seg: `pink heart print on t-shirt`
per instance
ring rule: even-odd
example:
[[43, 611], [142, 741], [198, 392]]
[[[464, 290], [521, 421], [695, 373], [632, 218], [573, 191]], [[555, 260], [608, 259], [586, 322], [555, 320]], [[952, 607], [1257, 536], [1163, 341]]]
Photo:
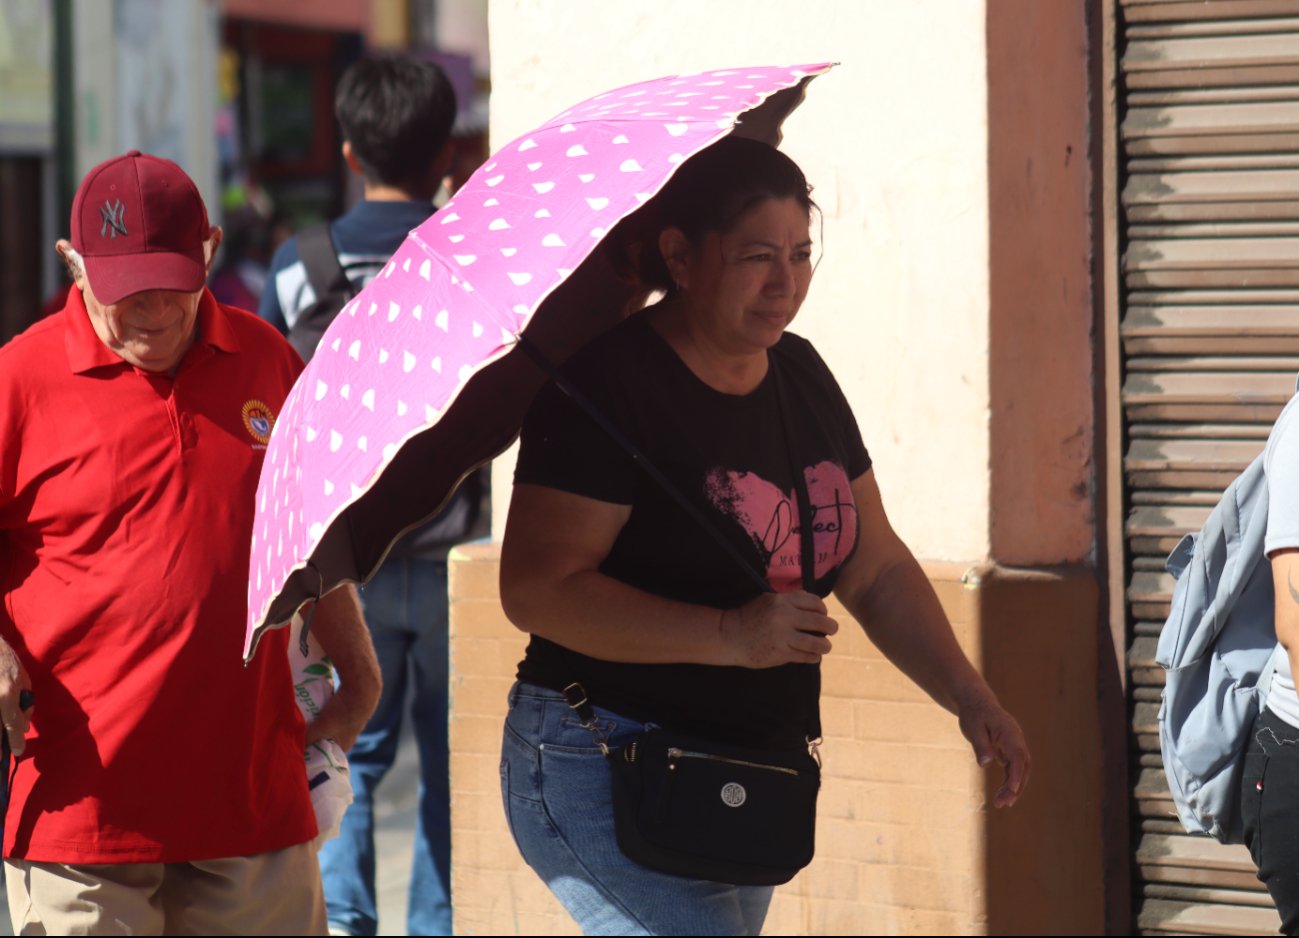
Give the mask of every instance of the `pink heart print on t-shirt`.
[[[714, 507], [741, 525], [750, 536], [767, 562], [767, 580], [775, 591], [785, 592], [802, 589], [800, 527], [798, 510], [793, 494], [751, 472], [731, 471], [718, 467], [708, 473], [705, 481], [706, 493]], [[815, 578], [820, 580], [851, 553], [857, 538], [857, 515], [849, 481], [844, 470], [834, 462], [824, 461], [804, 470], [812, 511]]]

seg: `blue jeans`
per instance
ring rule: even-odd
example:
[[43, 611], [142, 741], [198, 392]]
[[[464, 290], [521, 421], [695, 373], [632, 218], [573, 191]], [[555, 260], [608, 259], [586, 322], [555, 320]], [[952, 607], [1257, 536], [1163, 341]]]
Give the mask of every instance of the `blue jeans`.
[[[518, 682], [511, 691], [500, 769], [503, 796], [509, 825], [522, 855], [587, 935], [759, 935], [773, 892], [773, 887], [741, 886], [683, 878], [649, 870], [625, 858], [615, 840], [609, 765], [590, 734], [557, 692]], [[619, 746], [648, 727], [597, 707], [595, 711], [609, 745]]]
[[414, 680], [411, 711], [419, 753], [421, 779], [407, 914], [407, 932], [412, 935], [451, 935], [449, 777], [447, 692], [448, 630], [447, 570], [445, 561], [391, 557], [359, 593], [383, 675], [383, 693], [375, 712], [349, 754], [354, 801], [344, 816], [339, 837], [326, 843], [319, 854], [329, 922], [359, 936], [377, 934], [373, 800], [375, 789], [395, 760], [409, 679]]

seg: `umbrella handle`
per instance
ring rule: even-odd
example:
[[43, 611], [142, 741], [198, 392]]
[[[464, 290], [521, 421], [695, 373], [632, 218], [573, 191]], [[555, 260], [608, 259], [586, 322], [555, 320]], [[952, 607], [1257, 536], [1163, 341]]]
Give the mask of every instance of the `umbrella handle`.
[[305, 564], [316, 574], [320, 584], [310, 610], [304, 619], [299, 638], [299, 649], [303, 658], [307, 658], [311, 654], [308, 641], [310, 628], [317, 608], [324, 592], [324, 578], [320, 571], [309, 559]]
[[647, 456], [598, 410], [590, 400], [566, 380], [559, 370], [536, 345], [521, 334], [518, 338], [519, 347], [542, 369], [558, 388], [595, 421], [667, 495], [671, 497], [724, 551], [739, 567], [753, 586], [761, 592], [774, 592], [773, 588], [754, 568], [749, 559], [745, 558], [732, 542], [726, 539], [707, 516], [693, 503], [649, 460]]

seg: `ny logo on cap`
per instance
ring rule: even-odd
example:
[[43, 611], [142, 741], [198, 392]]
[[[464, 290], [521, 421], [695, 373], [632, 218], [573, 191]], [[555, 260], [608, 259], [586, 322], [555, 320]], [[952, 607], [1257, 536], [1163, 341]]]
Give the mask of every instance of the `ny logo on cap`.
[[102, 219], [101, 230], [101, 237], [106, 236], [115, 239], [119, 233], [124, 236], [129, 235], [124, 223], [124, 205], [119, 198], [114, 205], [106, 201], [104, 205], [100, 210]]

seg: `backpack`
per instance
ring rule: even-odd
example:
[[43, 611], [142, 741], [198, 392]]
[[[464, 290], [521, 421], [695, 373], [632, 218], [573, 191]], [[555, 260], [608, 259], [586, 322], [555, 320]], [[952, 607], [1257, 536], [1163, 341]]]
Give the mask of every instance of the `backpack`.
[[1188, 832], [1210, 834], [1223, 843], [1243, 843], [1239, 798], [1240, 773], [1250, 729], [1269, 691], [1276, 647], [1271, 566], [1263, 557], [1269, 497], [1262, 453], [1227, 488], [1199, 533], [1186, 535], [1168, 556], [1167, 569], [1176, 579], [1169, 615], [1158, 640], [1156, 660], [1167, 673], [1158, 720], [1161, 752], [1171, 794], [1181, 822]]
[[[327, 222], [306, 227], [296, 235], [297, 253], [317, 299], [302, 309], [289, 331], [287, 338], [305, 362], [310, 360], [328, 326], [348, 302], [359, 292], [344, 273]], [[474, 536], [480, 521], [482, 503], [489, 490], [489, 470], [484, 466], [469, 474], [452, 493], [441, 512], [425, 524], [404, 535], [390, 548], [394, 556], [431, 554]]]
[[296, 237], [296, 247], [316, 299], [301, 310], [287, 334], [288, 341], [299, 353], [305, 362], [310, 360], [323, 334], [338, 313], [358, 292], [345, 275], [330, 235], [328, 223], [322, 223], [303, 229]]

